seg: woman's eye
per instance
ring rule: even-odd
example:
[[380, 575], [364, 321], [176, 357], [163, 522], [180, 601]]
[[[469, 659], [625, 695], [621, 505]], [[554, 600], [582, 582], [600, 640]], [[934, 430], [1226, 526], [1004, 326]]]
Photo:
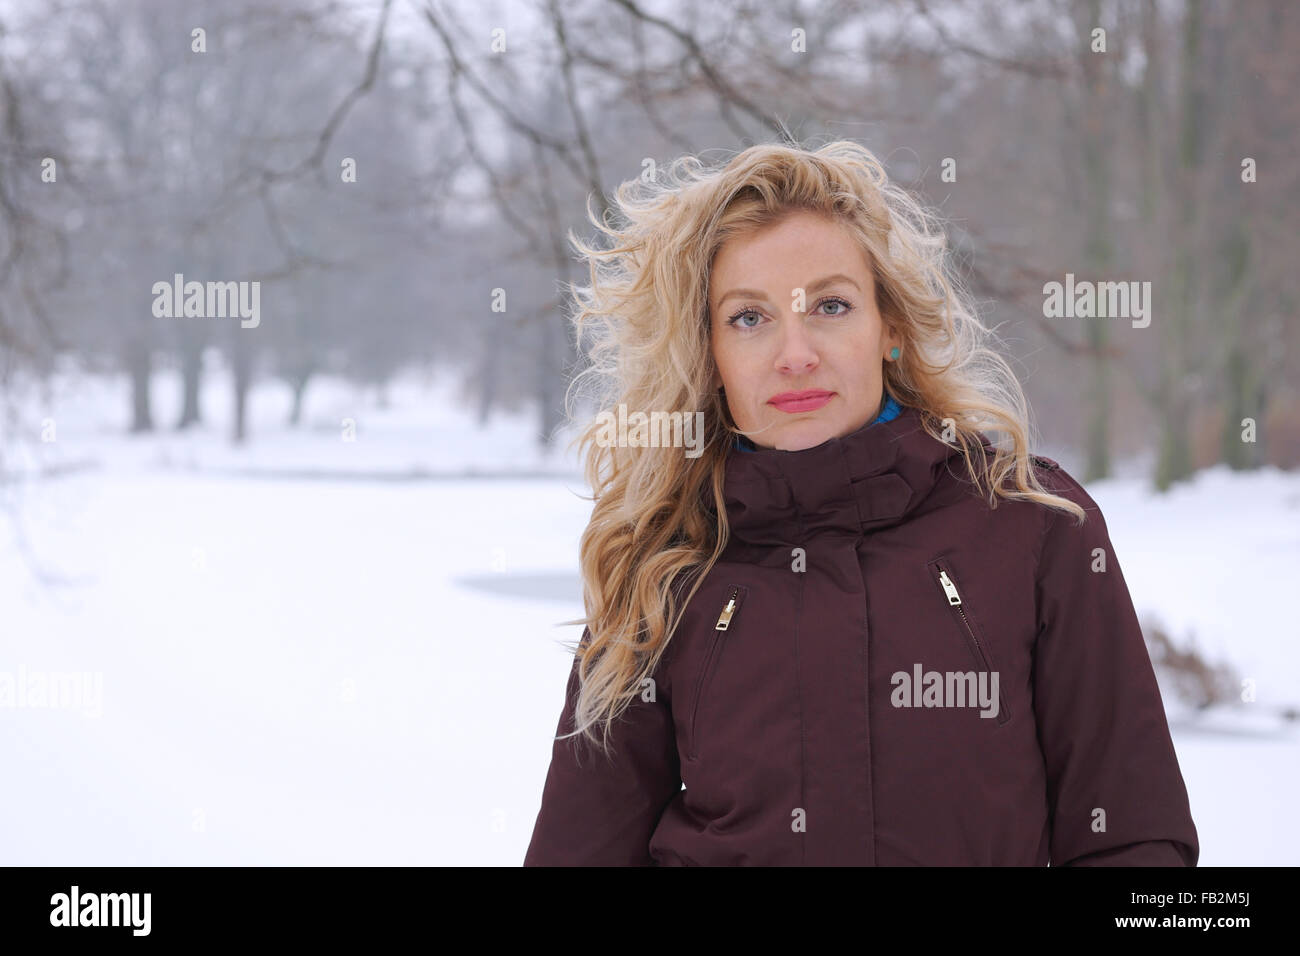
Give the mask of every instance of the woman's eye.
[[[752, 308], [745, 308], [732, 315], [728, 320], [728, 324], [743, 329], [756, 329], [757, 321], [762, 319], [762, 314]], [[852, 310], [851, 304], [841, 298], [830, 298], [819, 303], [817, 309], [824, 310], [830, 306], [834, 311], [822, 311], [821, 314], [833, 317], [840, 317]], [[756, 320], [754, 324], [747, 324], [741, 320], [751, 317]]]
[[756, 327], [753, 325], [740, 324], [740, 320], [748, 317], [761, 318], [757, 312], [751, 309], [744, 309], [732, 316], [729, 320], [728, 324], [748, 329]]

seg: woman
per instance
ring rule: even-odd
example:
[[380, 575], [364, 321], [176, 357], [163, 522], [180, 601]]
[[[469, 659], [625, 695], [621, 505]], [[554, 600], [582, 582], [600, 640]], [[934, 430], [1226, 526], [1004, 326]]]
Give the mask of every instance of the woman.
[[837, 141], [814, 151], [780, 145], [755, 145], [718, 170], [680, 159], [661, 185], [624, 184], [615, 196], [624, 221], [606, 250], [573, 240], [591, 262], [591, 286], [579, 290], [578, 331], [591, 337], [592, 374], [613, 384], [600, 400], [648, 413], [703, 408], [704, 454], [638, 441], [599, 441], [595, 424], [582, 436], [595, 505], [580, 546], [586, 611], [526, 865], [1195, 865], [1200, 848], [1155, 677], [1124, 579], [1096, 503], [1056, 462], [1030, 454], [1028, 416], [1019, 384], [949, 274], [942, 231], [859, 144]]

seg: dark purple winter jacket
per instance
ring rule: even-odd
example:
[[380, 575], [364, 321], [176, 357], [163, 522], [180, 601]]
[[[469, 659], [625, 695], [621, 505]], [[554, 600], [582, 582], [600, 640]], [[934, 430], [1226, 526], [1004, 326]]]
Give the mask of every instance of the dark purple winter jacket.
[[[555, 742], [525, 865], [1196, 865], [1200, 848], [1155, 676], [1130, 596], [1099, 508], [1083, 488], [1051, 459], [1033, 459], [1043, 485], [1087, 509], [1087, 523], [1036, 503], [1000, 501], [996, 510], [975, 493], [959, 450], [926, 434], [914, 407], [897, 417], [805, 450], [730, 453], [724, 494], [732, 540], [693, 598], [648, 687], [615, 724], [612, 760], [576, 737]], [[557, 734], [572, 731], [578, 677], [574, 660]]]

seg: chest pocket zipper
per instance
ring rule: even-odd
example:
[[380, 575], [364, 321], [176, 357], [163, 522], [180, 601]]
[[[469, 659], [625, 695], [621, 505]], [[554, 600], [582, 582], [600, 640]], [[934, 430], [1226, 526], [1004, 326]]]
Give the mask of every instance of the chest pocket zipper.
[[[950, 606], [953, 610], [968, 646], [978, 665], [985, 671], [990, 673], [996, 670], [984, 642], [979, 639], [975, 623], [971, 618], [950, 568], [944, 560], [930, 561], [930, 566], [937, 574], [937, 580]], [[999, 671], [999, 710], [996, 720], [999, 725], [1005, 725], [1011, 717], [1001, 685], [1001, 675]]]
[[747, 589], [742, 586], [730, 586], [711, 634], [709, 648], [697, 679], [690, 716], [688, 758], [693, 760], [698, 756], [697, 719], [701, 704], [725, 644], [726, 635], [735, 626], [737, 614], [743, 602]]

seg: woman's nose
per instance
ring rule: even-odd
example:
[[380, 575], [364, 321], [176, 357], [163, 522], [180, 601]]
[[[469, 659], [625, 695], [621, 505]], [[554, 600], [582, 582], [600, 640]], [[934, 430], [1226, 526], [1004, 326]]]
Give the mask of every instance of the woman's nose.
[[776, 366], [779, 371], [797, 374], [809, 371], [815, 368], [819, 362], [818, 354], [809, 333], [804, 314], [791, 312], [782, 317]]

